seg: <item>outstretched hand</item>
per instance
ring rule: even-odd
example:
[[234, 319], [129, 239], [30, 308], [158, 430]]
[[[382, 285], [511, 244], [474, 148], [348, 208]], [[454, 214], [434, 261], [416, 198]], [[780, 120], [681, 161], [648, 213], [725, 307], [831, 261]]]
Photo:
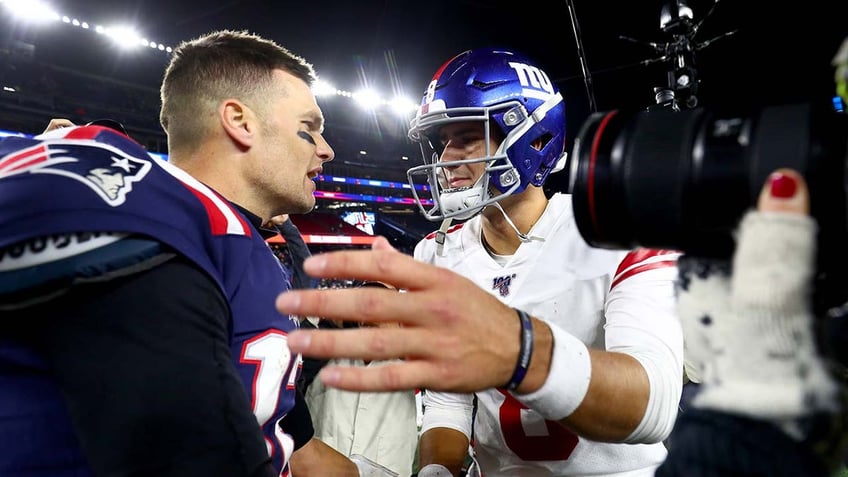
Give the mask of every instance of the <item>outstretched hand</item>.
[[[328, 386], [357, 391], [396, 390], [418, 388], [463, 392], [502, 386], [509, 380], [515, 366], [519, 350], [520, 325], [515, 311], [467, 279], [449, 270], [420, 262], [393, 249], [384, 238], [378, 238], [369, 251], [344, 251], [315, 255], [304, 263], [304, 271], [317, 278], [346, 278], [385, 282], [405, 291], [401, 293], [388, 289], [369, 288], [290, 291], [279, 295], [276, 304], [281, 313], [305, 316], [318, 316], [328, 319], [377, 323], [398, 322], [403, 327], [375, 327], [341, 330], [298, 330], [289, 334], [289, 347], [295, 352], [318, 358], [355, 358], [374, 360], [401, 358], [405, 361], [369, 368], [329, 366], [320, 371], [319, 378]], [[525, 389], [541, 386], [546, 373], [542, 366], [537, 373], [532, 370], [525, 379]], [[551, 333], [548, 328], [535, 321], [537, 334]], [[539, 354], [551, 353], [542, 347]]]

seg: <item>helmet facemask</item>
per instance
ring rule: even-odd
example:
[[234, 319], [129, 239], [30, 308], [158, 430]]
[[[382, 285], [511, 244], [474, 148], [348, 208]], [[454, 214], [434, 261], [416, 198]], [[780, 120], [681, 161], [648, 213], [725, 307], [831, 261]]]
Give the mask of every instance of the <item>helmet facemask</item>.
[[[515, 192], [520, 185], [518, 173], [510, 162], [506, 152], [507, 139], [502, 140], [496, 150], [492, 151], [491, 138], [497, 140], [505, 137], [498, 127], [492, 127], [491, 115], [499, 113], [503, 115], [503, 109], [524, 108], [517, 101], [498, 105], [492, 108], [455, 108], [448, 111], [431, 112], [415, 119], [409, 136], [419, 143], [425, 164], [409, 169], [407, 173], [410, 184], [414, 186], [416, 178], [425, 175], [433, 201], [433, 206], [430, 210], [425, 209], [414, 188], [413, 193], [426, 218], [435, 221], [451, 218], [463, 220], [471, 217], [487, 206]], [[458, 122], [483, 122], [485, 153], [480, 157], [451, 161], [442, 161], [441, 156], [444, 150], [437, 132], [445, 125]], [[485, 168], [482, 174], [471, 186], [451, 188], [447, 180], [447, 168], [478, 163], [485, 163]], [[495, 183], [501, 187], [494, 187]]]

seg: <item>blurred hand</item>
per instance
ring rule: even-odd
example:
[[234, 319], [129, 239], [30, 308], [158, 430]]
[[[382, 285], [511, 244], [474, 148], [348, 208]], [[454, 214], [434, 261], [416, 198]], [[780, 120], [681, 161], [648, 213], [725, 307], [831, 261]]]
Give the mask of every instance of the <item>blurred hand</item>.
[[757, 211], [748, 212], [741, 222], [733, 263], [684, 255], [679, 261], [678, 307], [686, 341], [688, 357], [702, 372], [703, 389], [694, 401], [695, 406], [777, 420], [790, 419], [819, 410], [835, 410], [835, 387], [815, 343], [811, 302], [811, 290], [814, 271], [816, 224], [809, 215], [809, 194], [804, 180], [797, 172], [785, 169], [774, 172], [761, 191]]
[[[509, 380], [518, 356], [520, 323], [515, 311], [469, 280], [449, 270], [422, 263], [393, 249], [384, 238], [377, 238], [371, 251], [341, 251], [313, 256], [305, 262], [304, 268], [310, 275], [321, 278], [345, 278], [380, 281], [406, 291], [402, 294], [394, 290], [368, 287], [360, 288], [294, 291], [283, 293], [277, 299], [277, 308], [281, 313], [377, 323], [399, 322], [403, 327], [371, 327], [343, 330], [299, 330], [288, 335], [291, 350], [316, 358], [347, 358], [371, 360], [407, 359], [401, 362], [370, 368], [328, 366], [321, 371], [320, 378], [326, 385], [355, 391], [394, 390], [423, 388], [464, 392], [502, 386]], [[546, 327], [535, 325], [537, 335], [551, 332]], [[544, 379], [546, 369], [538, 379], [538, 386]]]
[[284, 223], [288, 220], [289, 220], [289, 215], [287, 214], [279, 214], [281, 215], [277, 215], [270, 218], [270, 222], [274, 225], [278, 226], [283, 224]]

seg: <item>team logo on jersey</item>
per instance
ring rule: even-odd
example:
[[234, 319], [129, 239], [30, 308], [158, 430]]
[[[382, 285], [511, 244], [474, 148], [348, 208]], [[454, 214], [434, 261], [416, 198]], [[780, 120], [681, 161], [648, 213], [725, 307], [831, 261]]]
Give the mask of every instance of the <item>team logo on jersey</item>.
[[151, 168], [150, 162], [129, 155], [119, 149], [109, 145], [92, 141], [76, 141], [72, 142], [59, 140], [46, 143], [39, 143], [31, 147], [8, 154], [0, 158], [0, 179], [13, 175], [42, 173], [60, 175], [83, 183], [95, 192], [112, 207], [123, 204], [134, 183], [144, 178]]
[[509, 295], [511, 282], [516, 276], [516, 274], [506, 276], [493, 278], [493, 283], [492, 290], [498, 290], [500, 296], [505, 297]]

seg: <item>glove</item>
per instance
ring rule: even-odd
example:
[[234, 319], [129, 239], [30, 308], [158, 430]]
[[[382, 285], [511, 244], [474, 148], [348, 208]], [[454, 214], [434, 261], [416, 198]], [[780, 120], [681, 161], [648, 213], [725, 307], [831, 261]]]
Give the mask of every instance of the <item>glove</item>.
[[792, 435], [792, 423], [798, 418], [821, 412], [837, 412], [839, 407], [836, 385], [816, 348], [810, 299], [814, 259], [816, 224], [809, 216], [751, 211], [741, 221], [737, 246], [732, 265], [725, 261], [686, 256], [679, 258], [678, 309], [686, 340], [687, 360], [700, 372], [703, 386], [693, 401], [693, 406], [768, 420], [781, 426]]

